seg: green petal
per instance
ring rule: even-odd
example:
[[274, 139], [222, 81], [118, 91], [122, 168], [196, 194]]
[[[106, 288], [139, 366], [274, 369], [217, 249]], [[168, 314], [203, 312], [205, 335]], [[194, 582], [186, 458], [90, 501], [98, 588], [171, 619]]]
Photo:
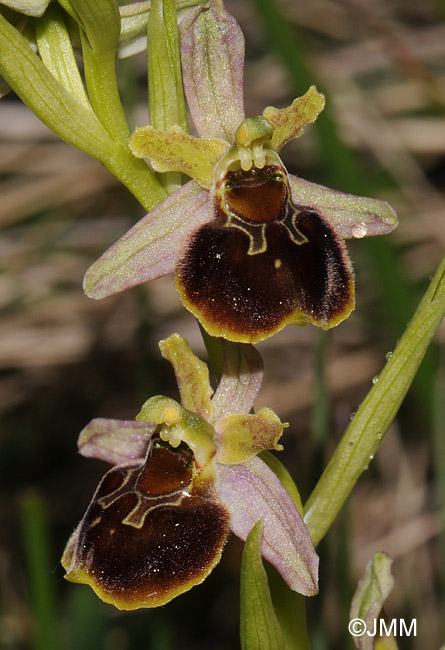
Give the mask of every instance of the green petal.
[[285, 144], [301, 135], [305, 126], [315, 121], [319, 114], [324, 108], [325, 100], [324, 96], [318, 92], [315, 86], [311, 86], [304, 96], [295, 99], [291, 105], [283, 109], [279, 109], [272, 107], [267, 107], [263, 112], [263, 116], [269, 121], [273, 128], [273, 133], [271, 145], [274, 150], [279, 151]]
[[213, 171], [216, 164], [226, 152], [229, 146], [225, 141], [211, 138], [198, 138], [188, 135], [178, 126], [173, 126], [167, 131], [157, 131], [151, 126], [136, 128], [130, 143], [130, 148], [137, 157], [148, 158], [154, 170], [158, 172], [179, 171], [186, 173], [197, 181], [204, 188], [210, 189], [213, 177]]
[[198, 414], [207, 420], [211, 418], [213, 409], [210, 399], [213, 393], [209, 379], [209, 373], [207, 365], [194, 355], [189, 344], [184, 338], [177, 334], [173, 334], [169, 338], [159, 342], [159, 346], [163, 357], [169, 361], [173, 365], [181, 397], [182, 404], [185, 408]]
[[280, 452], [283, 448], [278, 442], [287, 424], [283, 424], [275, 413], [271, 409], [263, 408], [255, 414], [234, 414], [225, 416], [216, 422], [215, 429], [219, 437], [217, 441], [218, 450], [217, 455], [217, 461], [222, 464], [237, 464], [246, 461], [264, 450], [273, 449]]
[[242, 650], [285, 650], [284, 641], [281, 629], [273, 607], [266, 572], [261, 561], [261, 544], [263, 529], [263, 521], [258, 521], [249, 534], [245, 544], [241, 570], [241, 601], [240, 626], [241, 646]]

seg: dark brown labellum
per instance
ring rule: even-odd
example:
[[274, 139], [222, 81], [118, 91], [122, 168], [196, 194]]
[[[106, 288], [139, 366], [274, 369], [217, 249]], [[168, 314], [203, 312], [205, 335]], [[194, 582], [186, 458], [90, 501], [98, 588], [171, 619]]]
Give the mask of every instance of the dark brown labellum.
[[290, 323], [301, 324], [313, 323], [326, 329], [335, 325], [348, 316], [354, 305], [354, 291], [352, 270], [344, 243], [324, 217], [312, 209], [292, 203], [288, 195], [289, 191], [286, 176], [280, 176], [280, 167], [270, 166], [262, 170], [229, 173], [224, 181], [230, 185], [215, 195], [215, 220], [202, 226], [192, 235], [183, 252], [177, 272], [177, 288], [186, 307], [193, 312], [211, 334], [245, 342], [254, 342], [265, 338]]
[[215, 495], [211, 484], [205, 489], [194, 490], [192, 456], [188, 449], [174, 450], [168, 446], [154, 445], [143, 465], [125, 466], [113, 468], [104, 476], [82, 521], [69, 542], [62, 562], [67, 571], [67, 579], [90, 584], [101, 598], [121, 609], [160, 606], [200, 582], [207, 576], [218, 561], [228, 532], [228, 514], [225, 507]]

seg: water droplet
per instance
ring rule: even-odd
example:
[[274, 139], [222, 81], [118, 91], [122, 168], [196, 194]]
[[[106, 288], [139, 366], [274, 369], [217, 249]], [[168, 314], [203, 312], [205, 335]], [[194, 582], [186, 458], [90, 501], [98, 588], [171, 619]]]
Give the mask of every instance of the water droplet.
[[365, 471], [369, 469], [369, 464], [367, 464], [363, 469], [363, 471]]
[[351, 233], [354, 238], [362, 238], [366, 236], [367, 234], [367, 226], [363, 223], [359, 224], [355, 224], [352, 228]]
[[394, 352], [390, 351], [386, 353], [385, 358], [388, 361], [392, 358], [393, 354], [393, 353]]
[[352, 412], [350, 416], [350, 420], [353, 420], [354, 416], [355, 418], [356, 412]]
[[381, 441], [379, 440], [381, 440], [383, 436], [382, 432], [378, 432], [376, 435], [377, 440]]
[[379, 375], [377, 375], [373, 377], [372, 382], [374, 384], [378, 383], [379, 379]]
[[372, 461], [374, 457], [374, 454], [370, 454], [369, 456], [369, 460]]

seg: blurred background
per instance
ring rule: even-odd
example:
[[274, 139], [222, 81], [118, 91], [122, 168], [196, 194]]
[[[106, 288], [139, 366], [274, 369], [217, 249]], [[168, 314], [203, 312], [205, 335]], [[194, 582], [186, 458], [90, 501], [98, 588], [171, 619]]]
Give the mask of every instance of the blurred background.
[[[197, 324], [181, 306], [171, 276], [98, 303], [85, 297], [80, 284], [87, 267], [143, 214], [136, 202], [100, 164], [56, 139], [12, 93], [0, 100], [0, 304], [2, 311], [0, 326], [0, 650], [230, 650], [238, 648], [238, 569], [243, 545], [231, 537], [220, 564], [206, 582], [161, 609], [123, 614], [100, 602], [87, 587], [65, 583], [58, 558], [107, 467], [102, 462], [78, 457], [76, 449], [77, 434], [95, 416], [132, 419], [145, 399], [155, 393], [177, 394], [172, 370], [161, 358], [156, 342], [175, 331], [188, 338], [196, 354], [205, 355]], [[265, 359], [265, 382], [256, 407], [268, 405], [289, 423], [282, 457], [306, 499], [339, 438], [402, 333], [443, 253], [445, 236], [445, 4], [440, 0], [311, 0], [226, 0], [227, 9], [238, 19], [246, 37], [245, 103], [247, 116], [259, 114], [266, 105], [285, 106], [314, 83], [327, 96], [327, 109], [315, 124], [282, 151], [290, 172], [340, 190], [387, 199], [399, 213], [399, 229], [385, 238], [349, 242], [357, 283], [357, 310], [344, 324], [327, 334], [307, 328], [290, 327], [258, 346]], [[444, 642], [445, 371], [442, 327], [390, 432], [321, 547], [320, 594], [308, 603], [314, 650], [353, 648], [347, 629], [349, 603], [357, 582], [375, 551], [384, 550], [394, 559], [395, 586], [385, 606], [387, 618], [417, 619], [417, 638], [398, 639], [401, 650], [437, 650]], [[145, 56], [118, 62], [122, 92], [132, 124], [146, 124]]]

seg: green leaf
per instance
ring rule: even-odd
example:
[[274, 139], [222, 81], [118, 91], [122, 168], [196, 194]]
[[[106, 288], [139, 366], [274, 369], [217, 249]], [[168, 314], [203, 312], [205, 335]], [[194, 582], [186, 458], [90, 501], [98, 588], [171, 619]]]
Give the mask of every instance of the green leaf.
[[103, 158], [110, 154], [113, 143], [94, 115], [55, 78], [37, 55], [33, 52], [26, 39], [0, 14], [0, 73], [20, 98], [47, 126], [68, 143], [99, 159]]
[[242, 650], [285, 650], [283, 634], [273, 607], [266, 572], [261, 561], [261, 542], [263, 525], [262, 521], [258, 521], [247, 537], [243, 555], [241, 571], [241, 601], [240, 628], [241, 646]]
[[0, 14], [0, 74], [22, 100], [36, 115], [41, 121], [66, 142], [97, 159], [128, 187], [148, 212], [164, 199], [166, 195], [156, 178], [144, 162], [135, 158], [128, 149], [128, 143], [120, 145], [113, 141], [94, 114], [59, 82], [47, 68], [39, 57], [34, 53], [25, 37]]
[[52, 3], [48, 8], [44, 15], [35, 21], [37, 44], [40, 56], [46, 67], [62, 85], [90, 110], [91, 108], [80, 74], [69, 35], [60, 9], [57, 4]]
[[125, 58], [141, 52], [145, 50], [147, 45], [147, 24], [149, 13], [149, 2], [137, 2], [119, 8], [121, 20], [121, 30], [117, 48], [118, 58]]
[[[305, 599], [302, 595], [290, 589], [283, 579], [270, 564], [267, 569], [273, 605], [283, 633], [285, 650], [309, 650], [309, 641], [307, 627]], [[300, 514], [303, 515], [303, 507], [300, 495], [296, 485], [287, 469], [275, 455], [268, 451], [263, 451], [258, 455], [276, 475], [294, 502]]]
[[10, 8], [18, 12], [26, 15], [35, 17], [43, 15], [49, 3], [49, 0], [1, 0], [1, 4], [5, 5]]
[[116, 49], [103, 52], [94, 48], [82, 29], [81, 37], [85, 76], [89, 97], [95, 113], [114, 141], [121, 143], [127, 148], [130, 136], [130, 132], [120, 98], [115, 69]]
[[127, 146], [130, 132], [120, 99], [116, 76], [115, 64], [117, 47], [121, 24], [119, 9], [117, 0], [67, 0], [59, 0], [63, 7], [74, 19], [79, 24], [84, 64], [85, 77], [91, 104], [97, 117], [113, 139]]
[[415, 314], [379, 377], [375, 378], [374, 384], [355, 415], [305, 506], [305, 521], [315, 545], [322, 539], [363, 471], [367, 468], [392, 422], [411, 384], [419, 366], [432, 339], [445, 314], [445, 257], [432, 280], [430, 285]]
[[310, 650], [307, 626], [306, 601], [304, 596], [290, 589], [278, 572], [271, 565], [267, 565], [267, 572], [273, 605], [284, 637], [284, 644], [285, 650]]
[[183, 89], [179, 43], [175, 3], [174, 0], [152, 0], [149, 14], [147, 46], [149, 105], [150, 123], [157, 130], [164, 131], [174, 125], [178, 125], [188, 134], [188, 125], [185, 100]]
[[[392, 559], [388, 557], [385, 553], [377, 552], [368, 564], [364, 575], [359, 582], [355, 593], [352, 600], [350, 612], [350, 620], [357, 619], [364, 621], [368, 630], [373, 630], [375, 623], [378, 619], [384, 603], [387, 597], [393, 588], [394, 582], [391, 572]], [[360, 650], [373, 650], [374, 646], [374, 637], [364, 634], [353, 638], [356, 646]]]
[[[149, 112], [151, 125], [157, 130], [165, 131], [175, 124], [179, 126], [188, 133], [188, 125], [185, 100], [183, 88], [179, 42], [175, 2], [171, 0], [152, 0], [149, 14], [147, 32], [147, 61]], [[182, 184], [182, 175], [178, 172], [169, 172], [160, 179], [168, 193], [171, 193]]]
[[117, 0], [102, 0], [99, 2], [96, 0], [58, 0], [64, 9], [71, 15], [85, 32], [92, 49], [99, 53], [115, 52], [120, 34], [120, 16]]

